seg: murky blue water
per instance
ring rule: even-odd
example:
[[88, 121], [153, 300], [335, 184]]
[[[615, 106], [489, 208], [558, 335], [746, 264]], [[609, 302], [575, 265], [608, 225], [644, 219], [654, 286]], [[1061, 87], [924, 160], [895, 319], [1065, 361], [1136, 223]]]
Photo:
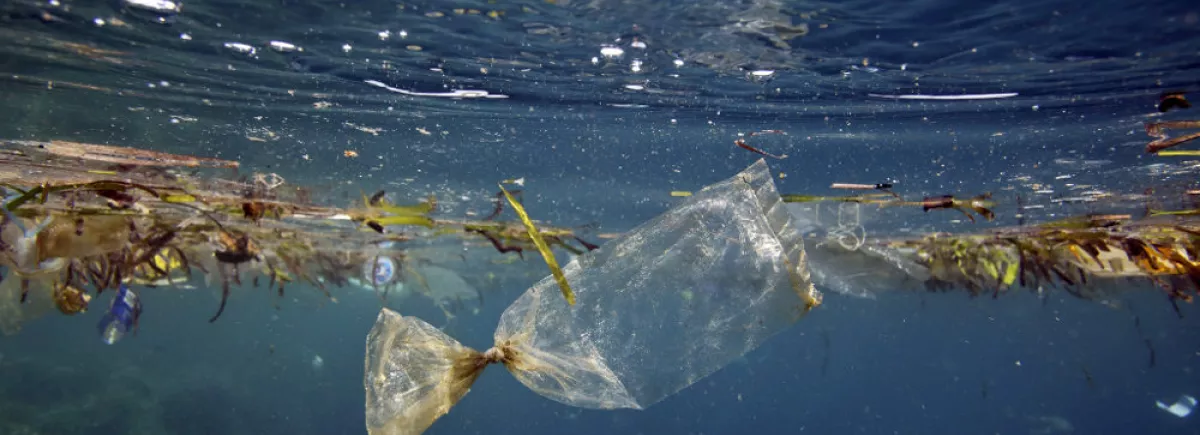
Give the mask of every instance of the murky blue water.
[[[760, 157], [734, 145], [739, 133], [778, 128], [789, 134], [754, 137], [753, 146], [790, 157], [770, 163], [781, 192], [826, 194], [832, 182], [891, 182], [911, 196], [991, 192], [1008, 204], [1025, 191], [1030, 220], [1134, 206], [1069, 200], [1092, 191], [1128, 193], [1147, 187], [1195, 182], [1194, 164], [1145, 156], [1143, 122], [1160, 116], [1154, 108], [1163, 90], [1194, 90], [1200, 81], [1200, 7], [1187, 1], [959, 2], [642, 1], [186, 1], [178, 12], [155, 12], [122, 1], [8, 0], [0, 4], [0, 137], [103, 143], [225, 158], [317, 188], [317, 200], [344, 205], [377, 188], [416, 198], [435, 193], [450, 211], [488, 213], [497, 180], [524, 177], [529, 213], [559, 225], [594, 225], [597, 232], [622, 232], [670, 207], [672, 190], [693, 190], [730, 176]], [[1197, 310], [1185, 303], [1178, 319], [1160, 293], [1145, 290], [1118, 309], [1059, 296], [968, 299], [965, 295], [899, 293], [864, 299], [831, 294], [819, 310], [748, 357], [645, 411], [584, 411], [545, 400], [497, 369], [484, 374], [468, 397], [428, 433], [665, 434], [805, 433], [928, 434], [1200, 433], [1195, 417], [1180, 419], [1156, 409], [1153, 402], [1200, 392]], [[98, 314], [45, 318], [0, 341], [0, 428], [19, 434], [363, 434], [363, 340], [380, 306], [374, 294], [345, 292], [336, 304], [302, 293], [279, 307], [262, 292], [236, 293], [220, 322], [206, 323], [219, 297], [209, 288], [145, 293], [139, 336], [107, 347], [94, 337]], [[447, 327], [463, 343], [485, 349], [504, 306], [545, 273], [543, 264], [527, 260], [518, 275], [492, 281], [460, 271], [487, 296], [482, 308]], [[872, 236], [987, 227], [949, 214], [864, 209], [864, 225]], [[441, 311], [415, 299], [403, 311], [440, 322]], [[968, 100], [897, 99], [912, 95], [980, 97]], [[1009, 208], [994, 225], [1017, 224]], [[1166, 119], [1196, 117], [1182, 110]]]

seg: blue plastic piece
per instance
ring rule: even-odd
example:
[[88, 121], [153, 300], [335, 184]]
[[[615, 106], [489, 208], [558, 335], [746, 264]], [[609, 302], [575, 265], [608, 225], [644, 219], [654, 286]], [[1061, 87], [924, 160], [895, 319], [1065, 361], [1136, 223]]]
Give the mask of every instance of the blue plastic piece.
[[137, 295], [125, 285], [121, 285], [107, 312], [97, 326], [103, 342], [110, 345], [115, 343], [136, 327], [141, 311], [140, 301]]

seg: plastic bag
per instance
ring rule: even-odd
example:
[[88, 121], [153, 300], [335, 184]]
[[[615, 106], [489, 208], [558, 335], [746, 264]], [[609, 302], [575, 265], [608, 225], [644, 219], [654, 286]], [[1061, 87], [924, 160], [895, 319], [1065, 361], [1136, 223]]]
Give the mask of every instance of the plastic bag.
[[419, 293], [433, 301], [436, 305], [444, 310], [456, 309], [455, 307], [469, 303], [476, 304], [480, 297], [478, 290], [470, 284], [456, 272], [450, 269], [438, 266], [422, 264], [406, 264], [403, 270], [406, 282], [410, 283], [413, 292]]
[[56, 235], [55, 231], [42, 231], [47, 229], [54, 230], [58, 228], [53, 219], [45, 219], [40, 224], [30, 221], [22, 221], [4, 209], [5, 217], [0, 225], [0, 240], [6, 255], [0, 261], [3, 269], [0, 273], [0, 333], [7, 336], [19, 333], [24, 324], [53, 310], [54, 304], [52, 278], [66, 264], [63, 260], [56, 258], [44, 259], [47, 250], [42, 247], [46, 244], [38, 239]]
[[923, 287], [924, 280], [928, 279], [928, 273], [908, 255], [893, 248], [868, 243], [868, 233], [862, 223], [873, 217], [864, 213], [859, 203], [839, 203], [834, 205], [818, 203], [806, 204], [789, 204], [788, 208], [798, 229], [804, 234], [812, 280], [818, 289], [861, 298], [874, 299], [879, 292]]
[[460, 400], [487, 364], [502, 363], [521, 382], [541, 395], [566, 404], [592, 409], [642, 409], [702, 379], [755, 348], [820, 304], [820, 296], [809, 280], [803, 243], [776, 191], [765, 162], [761, 160], [733, 178], [707, 187], [662, 215], [566, 265], [564, 272], [576, 294], [577, 304], [569, 307], [560, 294], [556, 281], [549, 276], [533, 286], [507, 308], [494, 335], [496, 346], [483, 353], [469, 349], [421, 320], [383, 309], [368, 337], [365, 377], [367, 426], [370, 434], [419, 434]]
[[[7, 336], [14, 335], [20, 332], [25, 323], [41, 317], [54, 310], [53, 288], [43, 280], [26, 280], [23, 290], [21, 282], [22, 278], [10, 270], [5, 270], [6, 274], [0, 284], [0, 334]], [[26, 300], [22, 302], [22, 294]]]

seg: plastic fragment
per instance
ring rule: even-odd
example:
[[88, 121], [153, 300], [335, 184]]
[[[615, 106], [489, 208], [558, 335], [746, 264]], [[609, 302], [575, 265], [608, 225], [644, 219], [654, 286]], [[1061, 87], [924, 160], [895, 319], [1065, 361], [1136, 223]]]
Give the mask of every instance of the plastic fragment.
[[1165, 411], [1180, 418], [1188, 417], [1194, 410], [1198, 403], [1197, 399], [1189, 395], [1184, 394], [1175, 403], [1168, 405], [1161, 401], [1156, 401], [1156, 406], [1160, 409]]

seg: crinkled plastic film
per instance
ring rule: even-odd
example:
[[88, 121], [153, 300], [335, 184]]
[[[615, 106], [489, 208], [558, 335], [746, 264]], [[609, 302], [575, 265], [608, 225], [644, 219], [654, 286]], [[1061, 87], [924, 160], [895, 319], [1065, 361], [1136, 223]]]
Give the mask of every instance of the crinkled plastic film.
[[[36, 269], [31, 271], [19, 272], [11, 257], [7, 257], [2, 262], [4, 267], [0, 271], [0, 334], [7, 336], [19, 333], [25, 323], [40, 317], [53, 310], [54, 306], [53, 295], [53, 287], [44, 278], [46, 271]], [[0, 238], [5, 246], [18, 246], [20, 242], [21, 232], [16, 225], [6, 224], [0, 230]], [[31, 221], [25, 225], [34, 225]]]
[[25, 292], [25, 301], [22, 303], [22, 278], [10, 269], [5, 271], [8, 275], [0, 283], [0, 334], [7, 335], [15, 335], [23, 328], [23, 324], [39, 317], [53, 310], [54, 305], [52, 292], [53, 288], [38, 280], [28, 280]]
[[495, 335], [495, 347], [479, 355], [420, 321], [384, 311], [368, 339], [367, 420], [373, 434], [419, 433], [463, 395], [486, 364], [500, 362], [521, 382], [541, 395], [566, 404], [593, 409], [644, 408], [687, 387], [761, 345], [769, 337], [785, 328], [820, 303], [820, 295], [810, 283], [803, 242], [772, 183], [765, 161], [759, 161], [733, 178], [704, 188], [667, 212], [565, 266], [564, 273], [575, 292], [577, 303], [573, 308], [561, 299], [556, 281], [549, 276], [530, 288], [503, 313]]
[[[735, 177], [703, 189], [678, 206], [631, 231], [627, 236], [569, 264], [564, 270], [578, 297], [578, 308], [567, 310], [556, 297], [554, 280], [544, 279], [513, 303], [502, 316], [495, 338], [532, 362], [531, 369], [514, 371], [515, 377], [535, 391], [560, 402], [586, 408], [644, 408], [693, 383], [760, 345], [766, 338], [799, 318], [815, 294], [808, 281], [803, 244], [774, 188], [766, 164], [761, 161]], [[803, 284], [794, 289], [792, 275], [798, 275]]]
[[924, 288], [924, 282], [929, 276], [925, 269], [916, 264], [902, 252], [886, 246], [864, 245], [852, 251], [834, 243], [814, 246], [811, 242], [808, 247], [810, 269], [813, 281], [820, 290], [858, 297], [873, 299], [881, 292], [907, 289]]
[[805, 237], [806, 250], [812, 280], [819, 290], [863, 298], [874, 299], [878, 293], [903, 289], [924, 288], [924, 282], [929, 276], [925, 269], [914, 262], [910, 254], [891, 247], [867, 242], [868, 233], [862, 223], [875, 217], [862, 210], [862, 205], [855, 203], [842, 203], [834, 204], [811, 203], [807, 204], [788, 204], [788, 209], [796, 226]]
[[470, 386], [482, 371], [482, 366], [474, 366], [482, 355], [462, 345], [436, 328], [414, 317], [406, 317], [387, 309], [382, 309], [367, 339], [365, 375], [366, 403], [366, 423], [370, 434], [418, 434], [426, 429], [469, 391]]

